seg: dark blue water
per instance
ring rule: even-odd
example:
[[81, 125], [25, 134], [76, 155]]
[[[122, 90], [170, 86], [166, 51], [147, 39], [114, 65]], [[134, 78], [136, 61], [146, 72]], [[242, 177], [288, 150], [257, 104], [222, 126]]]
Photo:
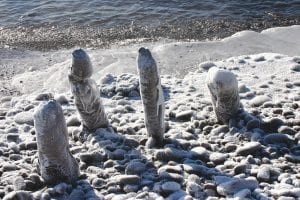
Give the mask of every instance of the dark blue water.
[[91, 0], [89, 1], [77, 0], [0, 0], [0, 7], [0, 44], [5, 44], [15, 46], [34, 47], [35, 43], [40, 48], [54, 48], [50, 46], [67, 47], [80, 43], [86, 45], [97, 45], [105, 43], [105, 41], [115, 41], [127, 39], [144, 38], [154, 39], [159, 37], [175, 39], [208, 39], [224, 37], [237, 31], [247, 29], [259, 30], [270, 27], [299, 24], [300, 14], [300, 0], [287, 0], [283, 1], [267, 0], [190, 0], [183, 1], [177, 0]]

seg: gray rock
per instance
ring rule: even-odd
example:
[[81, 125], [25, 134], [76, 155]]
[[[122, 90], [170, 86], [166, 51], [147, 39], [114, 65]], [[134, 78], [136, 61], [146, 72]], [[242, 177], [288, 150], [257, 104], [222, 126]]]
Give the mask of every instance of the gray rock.
[[130, 162], [129, 162], [125, 170], [125, 173], [129, 175], [139, 175], [143, 173], [146, 169], [146, 168], [145, 164], [139, 161], [132, 161]]
[[119, 160], [123, 160], [125, 156], [125, 155], [127, 152], [123, 149], [117, 149], [113, 151], [110, 155], [112, 159]]
[[177, 112], [175, 118], [178, 120], [185, 121], [189, 121], [193, 115], [194, 113], [194, 111], [192, 110], [185, 110], [187, 111], [183, 111], [178, 113]]
[[8, 133], [6, 136], [7, 141], [9, 142], [13, 142], [18, 143], [20, 141], [19, 134], [12, 133]]
[[114, 179], [114, 180], [118, 182], [119, 182], [124, 185], [129, 184], [139, 184], [140, 180], [140, 177], [136, 175], [118, 175], [112, 178]]
[[176, 183], [178, 182], [171, 181], [169, 181], [162, 184], [162, 191], [168, 194], [175, 192], [179, 190], [180, 190], [181, 187], [180, 184]]
[[4, 196], [3, 200], [32, 200], [33, 198], [31, 194], [29, 192], [25, 191], [13, 191], [9, 193], [5, 196]]
[[57, 184], [54, 188], [54, 189], [56, 193], [61, 195], [65, 193], [67, 189], [68, 185], [65, 183], [61, 183]]
[[236, 150], [236, 154], [239, 155], [243, 156], [250, 155], [258, 153], [261, 149], [262, 147], [260, 143], [258, 142], [248, 142], [250, 143], [246, 143], [244, 146], [240, 147]]
[[282, 126], [283, 124], [284, 126], [284, 122], [281, 119], [277, 118], [273, 118], [269, 120], [264, 122], [264, 123], [261, 124], [263, 130], [270, 133], [271, 132], [277, 132], [278, 128]]
[[257, 179], [260, 181], [269, 182], [271, 177], [270, 170], [270, 168], [266, 166], [263, 166], [259, 168], [257, 174]]
[[103, 155], [98, 152], [88, 152], [86, 153], [81, 153], [79, 157], [80, 157], [80, 160], [88, 164], [95, 162], [100, 162], [104, 159]]
[[239, 192], [244, 189], [248, 189], [251, 191], [252, 191], [258, 187], [258, 183], [256, 179], [252, 178], [245, 179], [235, 178], [230, 179], [232, 180], [223, 183], [217, 186], [217, 191], [220, 195], [224, 196], [233, 195]]
[[229, 127], [227, 125], [223, 125], [221, 126], [220, 126], [211, 130], [211, 134], [214, 135], [219, 135], [221, 133], [225, 133], [229, 132]]
[[260, 121], [256, 119], [251, 119], [253, 120], [248, 121], [246, 127], [248, 130], [252, 130], [253, 129], [261, 127], [260, 126]]
[[177, 173], [172, 173], [164, 171], [163, 171], [159, 173], [159, 179], [163, 181], [164, 180], [174, 181], [179, 183], [183, 183], [184, 179], [183, 176]]
[[54, 97], [52, 93], [40, 93], [42, 94], [38, 94], [35, 98], [35, 100], [40, 101], [47, 101], [53, 98]]
[[274, 134], [269, 134], [265, 136], [264, 141], [265, 144], [273, 144], [286, 146], [290, 147], [294, 145], [295, 145], [295, 141], [289, 136], [284, 134], [276, 133], [272, 133]]
[[191, 156], [196, 159], [199, 159], [203, 161], [207, 161], [209, 160], [210, 152], [206, 149], [203, 147], [195, 147], [191, 149], [190, 152]]
[[259, 95], [261, 96], [256, 96], [256, 97], [249, 101], [250, 106], [254, 107], [258, 107], [264, 104], [265, 102], [270, 101], [272, 100], [267, 96], [263, 95]]
[[92, 186], [97, 189], [100, 189], [104, 187], [106, 183], [106, 181], [104, 179], [100, 178], [94, 178], [92, 182]]
[[19, 176], [15, 178], [13, 182], [15, 192], [16, 191], [21, 190], [25, 190], [26, 184], [25, 186], [24, 178], [20, 176]]
[[216, 66], [213, 62], [202, 62], [201, 64], [200, 62], [199, 68], [201, 68], [205, 70], [209, 70], [211, 67]]
[[281, 126], [278, 130], [278, 132], [284, 134], [294, 135], [298, 132], [297, 131], [290, 127], [286, 126]]
[[224, 153], [215, 152], [209, 155], [211, 156], [209, 157], [210, 161], [217, 165], [224, 163], [227, 158], [228, 158], [228, 154]]
[[15, 115], [14, 120], [17, 124], [27, 124], [32, 126], [34, 125], [33, 112], [29, 111], [25, 111], [27, 112], [22, 112]]
[[300, 64], [296, 64], [294, 65], [290, 68], [291, 70], [296, 72], [300, 72]]
[[81, 125], [81, 121], [80, 120], [76, 115], [73, 115], [69, 117], [66, 121], [67, 126], [80, 126]]
[[84, 192], [80, 189], [76, 189], [72, 190], [72, 191], [69, 197], [69, 200], [80, 200], [84, 199]]
[[215, 169], [206, 167], [206, 166], [201, 165], [192, 163], [187, 163], [189, 164], [183, 164], [184, 171], [190, 174], [195, 174], [199, 176], [210, 177], [213, 175], [218, 175], [218, 173]]
[[238, 174], [245, 173], [247, 168], [247, 164], [239, 164], [235, 166], [233, 170], [235, 172], [233, 173], [237, 175]]
[[55, 97], [55, 100], [62, 105], [68, 104], [69, 102], [66, 96], [64, 95], [59, 95]]

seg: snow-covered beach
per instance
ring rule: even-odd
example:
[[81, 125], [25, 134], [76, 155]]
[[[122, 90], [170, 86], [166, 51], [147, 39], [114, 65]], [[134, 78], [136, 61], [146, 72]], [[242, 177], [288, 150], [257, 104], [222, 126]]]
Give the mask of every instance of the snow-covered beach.
[[[112, 128], [108, 129], [99, 129], [83, 142], [78, 140], [80, 121], [74, 103], [67, 77], [68, 71], [71, 64], [71, 50], [63, 50], [46, 52], [28, 51], [6, 48], [1, 48], [1, 68], [11, 74], [9, 79], [0, 81], [7, 91], [19, 91], [21, 95], [2, 96], [0, 108], [0, 198], [13, 199], [13, 195], [30, 199], [183, 199], [300, 199], [300, 145], [299, 84], [300, 62], [300, 25], [289, 27], [268, 29], [259, 33], [251, 31], [242, 31], [222, 40], [199, 42], [182, 42], [166, 41], [118, 46], [107, 49], [87, 49], [94, 66], [93, 79], [97, 82], [108, 118]], [[37, 146], [33, 121], [33, 112], [40, 102], [49, 99], [50, 92], [62, 105], [68, 127], [71, 152], [79, 162], [81, 175], [76, 185], [61, 184], [54, 186], [46, 186], [42, 181], [36, 168], [37, 160]], [[145, 149], [146, 137], [143, 108], [141, 103], [136, 65], [137, 50], [142, 46], [147, 46], [152, 52], [162, 75], [161, 79], [165, 97], [165, 115], [167, 144], [161, 149]], [[237, 75], [241, 101], [245, 110], [239, 113], [237, 127], [230, 127], [216, 123], [209, 94], [205, 84], [207, 70], [214, 65], [229, 70]]]

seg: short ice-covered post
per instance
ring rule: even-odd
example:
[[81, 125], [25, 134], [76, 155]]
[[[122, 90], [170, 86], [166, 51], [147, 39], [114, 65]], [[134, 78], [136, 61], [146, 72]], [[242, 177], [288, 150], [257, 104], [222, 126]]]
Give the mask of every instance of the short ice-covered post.
[[235, 118], [240, 106], [240, 102], [238, 86], [238, 82], [235, 75], [231, 72], [227, 70], [216, 68], [218, 67], [213, 67], [209, 69], [208, 74], [206, 79], [206, 83], [211, 95], [213, 107], [218, 121], [223, 122], [221, 123], [227, 124]]
[[94, 80], [90, 78], [93, 72], [93, 68], [89, 57], [86, 52], [82, 49], [78, 49], [72, 53], [73, 57], [72, 67], [71, 68], [68, 76], [71, 87], [72, 94], [74, 95], [76, 107], [81, 117], [82, 123], [84, 130], [90, 131], [94, 131], [98, 128], [106, 128], [109, 124], [102, 102], [100, 98], [100, 92]]
[[51, 101], [41, 103], [35, 112], [34, 117], [34, 123], [36, 131], [37, 139], [38, 152], [39, 164], [39, 169], [42, 177], [47, 184], [55, 184], [59, 182], [63, 182], [74, 183], [77, 179], [79, 175], [79, 169], [78, 164], [76, 160], [71, 154], [69, 149], [69, 145], [67, 128], [65, 120], [62, 109], [59, 103], [54, 100], [49, 100]]
[[146, 145], [149, 148], [162, 146], [164, 130], [165, 129], [164, 120], [164, 98], [159, 75], [156, 63], [149, 50], [145, 48], [140, 48], [138, 58], [137, 60], [138, 64], [138, 69], [140, 80], [140, 90], [145, 116], [145, 125], [147, 130], [148, 138]]

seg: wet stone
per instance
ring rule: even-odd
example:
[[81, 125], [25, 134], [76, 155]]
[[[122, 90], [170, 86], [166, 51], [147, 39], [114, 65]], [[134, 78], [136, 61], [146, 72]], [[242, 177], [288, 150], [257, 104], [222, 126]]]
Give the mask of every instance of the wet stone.
[[281, 126], [278, 130], [279, 133], [293, 135], [297, 133], [297, 131], [290, 127], [286, 126]]

